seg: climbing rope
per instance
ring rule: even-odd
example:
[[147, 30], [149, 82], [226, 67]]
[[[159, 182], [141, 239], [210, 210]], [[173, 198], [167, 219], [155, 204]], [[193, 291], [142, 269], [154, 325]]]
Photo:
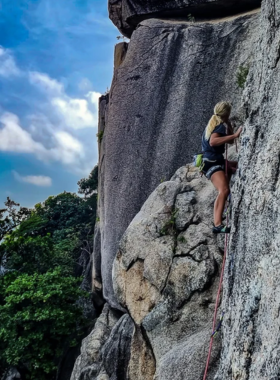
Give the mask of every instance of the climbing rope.
[[223, 279], [226, 258], [228, 238], [227, 234], [226, 233], [225, 240], [225, 247], [223, 263], [222, 268], [219, 285], [218, 292], [216, 300], [214, 315], [212, 330], [213, 331], [211, 336], [209, 349], [206, 366], [204, 374], [203, 380], [206, 380], [210, 361], [213, 343], [214, 338], [217, 332], [221, 327], [221, 323], [220, 325], [217, 329], [215, 328], [216, 324], [217, 314], [220, 298], [221, 291]]
[[[213, 322], [212, 330], [212, 334], [210, 339], [210, 343], [208, 355], [205, 370], [203, 380], [206, 380], [212, 352], [213, 341], [216, 334], [220, 329], [222, 324], [222, 322], [224, 315], [224, 311], [222, 314], [219, 324], [217, 328], [216, 327], [217, 314], [219, 305], [222, 286], [226, 259], [227, 253], [228, 238], [228, 234], [225, 234], [225, 238], [224, 255], [221, 273], [219, 284], [218, 292], [217, 294], [215, 308]], [[228, 172], [228, 162], [227, 160], [228, 156], [228, 152], [227, 145], [226, 146], [226, 176]], [[226, 226], [228, 227], [228, 214], [227, 212]]]

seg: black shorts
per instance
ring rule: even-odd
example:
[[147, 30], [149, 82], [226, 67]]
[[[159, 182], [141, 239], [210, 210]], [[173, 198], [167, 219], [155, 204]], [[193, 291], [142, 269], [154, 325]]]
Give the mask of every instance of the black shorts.
[[221, 171], [225, 171], [225, 160], [223, 159], [221, 160], [214, 161], [212, 162], [208, 161], [204, 161], [204, 165], [202, 171], [203, 174], [209, 179], [210, 179], [212, 175], [216, 172]]

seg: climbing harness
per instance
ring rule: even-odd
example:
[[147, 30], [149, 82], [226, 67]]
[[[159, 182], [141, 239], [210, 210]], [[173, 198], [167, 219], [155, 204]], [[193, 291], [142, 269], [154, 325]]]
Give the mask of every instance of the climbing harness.
[[[219, 305], [222, 286], [224, 273], [226, 259], [227, 253], [228, 238], [228, 234], [225, 234], [225, 239], [224, 254], [222, 268], [221, 273], [218, 290], [215, 307], [213, 322], [212, 330], [212, 334], [210, 339], [210, 343], [208, 355], [204, 374], [203, 380], [206, 380], [209, 366], [210, 362], [213, 343], [214, 338], [219, 330], [221, 329], [223, 319], [224, 315], [223, 311], [222, 316], [218, 325], [216, 329], [216, 324], [218, 308]], [[227, 144], [226, 147], [226, 176], [228, 172], [228, 163], [227, 159], [228, 153]], [[226, 225], [228, 228], [228, 215], [227, 213]]]

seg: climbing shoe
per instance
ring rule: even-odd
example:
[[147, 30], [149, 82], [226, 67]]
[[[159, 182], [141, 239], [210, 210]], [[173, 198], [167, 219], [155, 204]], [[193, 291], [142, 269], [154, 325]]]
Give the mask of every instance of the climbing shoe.
[[224, 226], [225, 225], [221, 225], [219, 226], [214, 226], [212, 230], [214, 234], [225, 233], [230, 233], [230, 227]]

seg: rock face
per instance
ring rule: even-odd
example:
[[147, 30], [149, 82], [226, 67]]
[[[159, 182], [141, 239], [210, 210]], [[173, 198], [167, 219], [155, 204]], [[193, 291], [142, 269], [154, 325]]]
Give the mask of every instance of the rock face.
[[279, 53], [280, 35], [279, 31], [280, 19], [280, 2], [265, 0], [262, 5], [261, 30], [259, 36], [259, 46], [250, 70], [244, 99], [248, 117], [242, 137], [242, 148], [240, 154], [240, 168], [234, 191], [234, 211], [233, 216], [235, 232], [231, 240], [229, 258], [226, 271], [223, 307], [226, 311], [224, 330], [222, 359], [217, 379], [221, 380], [226, 379], [251, 380], [278, 379], [280, 375], [280, 363], [278, 359], [280, 354], [279, 335], [280, 322], [279, 315], [280, 300], [279, 295], [280, 288], [279, 275], [280, 262], [279, 207], [280, 190], [279, 173], [280, 132], [279, 127], [280, 72]]
[[[114, 310], [106, 304], [90, 335], [83, 340], [81, 354], [76, 361], [71, 380], [141, 380], [170, 380], [174, 378], [184, 380], [188, 373], [188, 380], [202, 379], [211, 332], [212, 320], [222, 259], [222, 255], [215, 237], [210, 230], [215, 189], [209, 180], [200, 177], [198, 171], [190, 166], [184, 166], [178, 170], [170, 180], [160, 184], [148, 198], [125, 232], [120, 242], [117, 255], [114, 262], [113, 275], [114, 290], [121, 308], [129, 312], [124, 313]], [[214, 379], [214, 374], [217, 369], [220, 347], [219, 336], [215, 341], [209, 376], [209, 380]]]
[[[125, 58], [115, 70], [110, 94], [101, 99], [101, 119], [100, 130], [103, 134], [100, 146], [99, 171], [99, 185], [100, 247], [96, 251], [101, 253], [101, 267], [93, 268], [98, 278], [93, 278], [94, 282], [99, 283], [101, 273], [104, 296], [112, 307], [121, 308], [114, 296], [112, 277], [112, 265], [117, 252], [118, 243], [130, 223], [148, 197], [161, 181], [167, 181], [178, 168], [192, 160], [192, 155], [201, 150], [201, 135], [212, 113], [214, 104], [223, 98], [233, 102], [236, 114], [241, 105], [242, 91], [237, 84], [236, 75], [240, 67], [249, 64], [256, 49], [256, 41], [260, 14], [254, 13], [245, 16], [207, 23], [193, 23], [152, 19], [141, 22], [138, 28], [133, 34]], [[191, 210], [186, 213], [191, 217]]]
[[[150, 196], [132, 221], [122, 238], [114, 264], [113, 281], [118, 300], [122, 307], [128, 309], [130, 315], [136, 324], [144, 330], [153, 351], [156, 363], [156, 373], [154, 378], [159, 380], [182, 379], [194, 380], [202, 378], [205, 365], [211, 330], [211, 322], [217, 289], [218, 273], [222, 258], [215, 239], [212, 234], [209, 225], [213, 206], [209, 199], [214, 199], [214, 189], [211, 183], [204, 178], [200, 179], [197, 171], [188, 166], [178, 170], [171, 180], [160, 184]], [[212, 372], [208, 377], [213, 379], [215, 364], [219, 351], [219, 342], [217, 340], [213, 357]], [[184, 210], [191, 210], [184, 220]], [[144, 375], [143, 379], [154, 379]], [[140, 379], [139, 375], [134, 379]]]
[[104, 345], [109, 338], [113, 327], [115, 326], [118, 321], [120, 317], [119, 313], [113, 312], [107, 304], [104, 307], [104, 308], [102, 313], [98, 319], [93, 330], [88, 337], [86, 337], [83, 341], [81, 349], [81, 353], [76, 362], [72, 373], [71, 380], [79, 380], [96, 379], [99, 374], [101, 370], [102, 365], [101, 350]]
[[261, 0], [163, 0], [109, 0], [109, 13], [110, 17], [113, 22], [125, 36], [130, 37], [132, 33], [140, 22], [151, 17], [157, 18], [162, 17], [206, 17], [219, 17], [227, 15], [237, 14], [239, 12], [259, 7], [261, 3]]
[[[103, 136], [100, 145], [100, 187], [98, 236], [96, 249], [98, 260], [94, 261], [93, 284], [101, 289], [108, 302], [91, 335], [86, 338], [71, 380], [95, 379], [142, 380], [195, 380], [202, 379], [208, 349], [214, 305], [222, 259], [222, 242], [209, 233], [215, 192], [211, 183], [183, 164], [188, 161], [193, 153], [200, 150], [200, 136], [216, 101], [225, 98], [232, 101], [236, 109], [241, 108], [235, 115], [246, 120], [242, 135], [238, 169], [233, 189], [232, 232], [229, 245], [225, 272], [221, 310], [225, 311], [221, 341], [216, 339], [207, 380], [275, 380], [280, 378], [279, 310], [280, 230], [279, 204], [280, 192], [279, 168], [280, 164], [279, 112], [280, 90], [280, 2], [275, 0], [262, 0], [262, 12], [221, 21], [194, 24], [173, 20], [150, 19], [141, 22], [133, 35], [129, 46], [123, 45], [119, 51], [112, 87], [109, 95], [102, 98]], [[235, 76], [239, 67], [250, 66], [244, 93], [237, 86]], [[134, 2], [111, 1], [111, 6], [121, 4], [124, 12], [126, 3], [132, 13]], [[115, 317], [108, 317], [109, 310]]]
[[119, 312], [112, 310], [107, 303], [98, 319], [92, 332], [83, 341], [80, 355], [77, 359], [72, 373], [71, 380], [116, 380], [127, 379], [132, 380], [142, 376], [151, 379], [155, 371], [155, 367], [154, 358], [150, 349], [146, 343], [139, 328], [135, 326], [133, 321], [128, 314], [121, 315]]

